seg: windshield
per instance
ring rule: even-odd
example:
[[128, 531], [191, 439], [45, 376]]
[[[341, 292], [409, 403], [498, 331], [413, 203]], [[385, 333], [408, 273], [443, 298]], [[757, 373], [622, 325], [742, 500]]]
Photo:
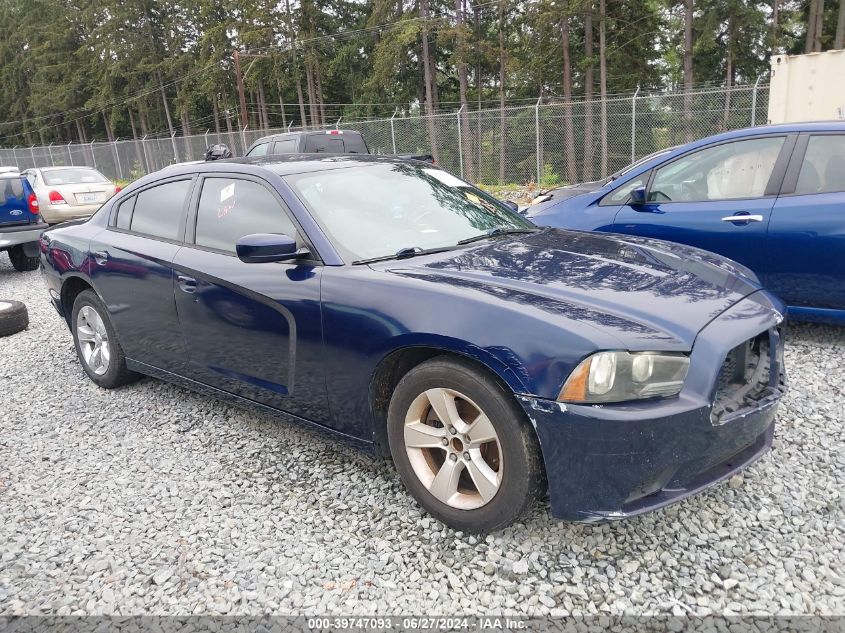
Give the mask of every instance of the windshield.
[[406, 248], [432, 249], [456, 246], [459, 241], [496, 229], [533, 229], [534, 225], [490, 196], [442, 170], [405, 163], [366, 163], [344, 168], [285, 176], [285, 178], [344, 257], [351, 261], [391, 256]]
[[43, 173], [44, 182], [48, 185], [76, 184], [85, 183], [99, 183], [108, 182], [108, 179], [102, 174], [96, 170], [88, 168], [68, 168], [57, 170], [44, 170]]
[[641, 158], [620, 170], [608, 176], [605, 182], [610, 182], [617, 179], [634, 169], [654, 159], [667, 154], [677, 148], [677, 145], [666, 149], [655, 152]]

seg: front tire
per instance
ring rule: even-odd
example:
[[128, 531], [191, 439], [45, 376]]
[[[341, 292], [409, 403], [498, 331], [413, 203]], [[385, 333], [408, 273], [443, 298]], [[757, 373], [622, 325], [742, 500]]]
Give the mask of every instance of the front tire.
[[24, 246], [20, 244], [10, 248], [8, 252], [10, 260], [14, 268], [19, 272], [28, 272], [36, 270], [39, 264], [39, 256], [28, 257], [24, 250]]
[[127, 368], [125, 356], [105, 307], [93, 290], [85, 290], [76, 297], [72, 311], [71, 326], [77, 355], [83, 368], [91, 380], [102, 388], [111, 389], [133, 382], [141, 376]]
[[404, 483], [416, 500], [434, 517], [456, 529], [475, 532], [497, 530], [517, 520], [536, 500], [542, 479], [542, 471], [539, 446], [536, 435], [511, 395], [494, 380], [467, 363], [447, 357], [437, 357], [412, 369], [397, 385], [388, 409], [388, 439], [393, 460]]

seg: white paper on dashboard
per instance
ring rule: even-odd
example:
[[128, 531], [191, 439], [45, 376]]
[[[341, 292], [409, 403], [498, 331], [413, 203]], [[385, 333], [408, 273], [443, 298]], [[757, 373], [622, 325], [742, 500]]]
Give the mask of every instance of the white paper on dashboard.
[[444, 184], [451, 187], [457, 187], [461, 188], [469, 186], [467, 183], [452, 175], [447, 172], [441, 170], [424, 168], [422, 171], [438, 180]]

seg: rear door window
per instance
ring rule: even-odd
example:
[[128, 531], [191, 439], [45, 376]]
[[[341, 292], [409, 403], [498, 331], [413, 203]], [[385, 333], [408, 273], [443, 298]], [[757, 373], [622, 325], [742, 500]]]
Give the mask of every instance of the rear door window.
[[283, 140], [275, 141], [273, 149], [273, 154], [278, 154], [297, 153], [297, 139], [285, 139]]
[[845, 135], [817, 135], [810, 136], [794, 194], [806, 194], [840, 192], [845, 192]]
[[130, 231], [171, 240], [179, 240], [185, 199], [190, 189], [191, 181], [186, 179], [167, 183], [146, 189], [138, 194], [131, 220]]
[[116, 229], [129, 230], [131, 223], [136, 197], [132, 196], [121, 202], [118, 207], [115, 224]]
[[295, 226], [280, 203], [267, 187], [255, 181], [226, 177], [206, 177], [203, 182], [197, 214], [195, 243], [200, 246], [235, 254], [237, 240], [246, 235], [261, 233], [284, 234], [301, 243]]

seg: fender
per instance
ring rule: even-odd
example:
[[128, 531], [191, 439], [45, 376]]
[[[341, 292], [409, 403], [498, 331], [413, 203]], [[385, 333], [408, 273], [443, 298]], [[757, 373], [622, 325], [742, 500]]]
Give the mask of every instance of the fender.
[[514, 393], [527, 393], [530, 382], [527, 371], [513, 351], [503, 347], [481, 348], [465, 340], [434, 334], [405, 333], [389, 340], [372, 376], [377, 375], [389, 357], [401, 351], [416, 348], [440, 349], [444, 352], [460, 355], [483, 365], [511, 388]]

